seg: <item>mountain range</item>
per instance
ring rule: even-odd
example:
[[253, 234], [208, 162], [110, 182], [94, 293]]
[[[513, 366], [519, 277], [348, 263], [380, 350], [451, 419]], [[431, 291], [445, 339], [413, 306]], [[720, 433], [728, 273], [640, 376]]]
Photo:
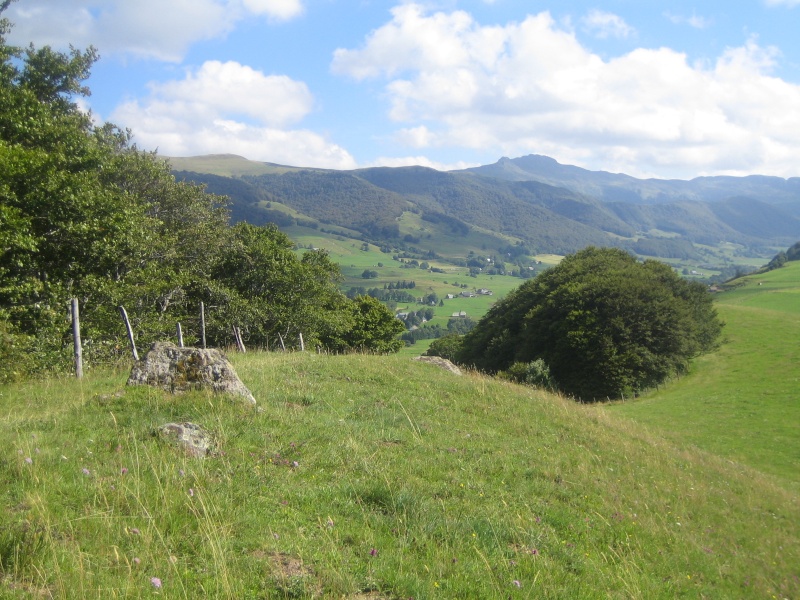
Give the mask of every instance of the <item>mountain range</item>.
[[511, 243], [522, 245], [537, 253], [567, 254], [589, 245], [625, 247], [641, 255], [668, 258], [699, 258], [701, 248], [733, 243], [744, 256], [768, 256], [800, 239], [800, 177], [787, 179], [756, 175], [745, 177], [701, 177], [690, 180], [642, 179], [562, 164], [547, 156], [531, 155], [514, 159], [502, 158], [494, 164], [448, 172], [422, 167], [380, 167], [343, 171], [296, 167], [250, 161], [234, 155], [210, 155], [201, 157], [168, 159], [176, 177], [205, 184], [210, 192], [230, 196], [233, 219], [260, 224], [271, 221], [281, 226], [300, 225], [318, 228], [337, 227], [379, 244], [395, 245], [399, 240], [434, 249], [445, 239], [452, 243], [476, 233], [500, 246]]

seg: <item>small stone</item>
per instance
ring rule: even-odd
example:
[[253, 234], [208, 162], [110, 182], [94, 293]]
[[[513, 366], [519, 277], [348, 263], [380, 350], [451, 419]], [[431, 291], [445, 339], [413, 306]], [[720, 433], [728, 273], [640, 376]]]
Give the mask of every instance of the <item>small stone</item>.
[[200, 426], [196, 424], [188, 422], [181, 423], [168, 423], [158, 428], [158, 435], [184, 449], [190, 456], [197, 457], [205, 457], [212, 454], [216, 451], [216, 443], [212, 434], [206, 431]]
[[459, 376], [463, 374], [460, 368], [447, 359], [436, 356], [420, 356], [413, 359], [414, 360], [431, 364], [432, 364], [448, 371]]

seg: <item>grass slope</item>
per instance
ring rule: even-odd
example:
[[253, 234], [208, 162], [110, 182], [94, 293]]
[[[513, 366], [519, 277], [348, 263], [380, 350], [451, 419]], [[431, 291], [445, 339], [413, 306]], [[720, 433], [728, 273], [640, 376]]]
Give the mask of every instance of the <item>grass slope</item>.
[[[233, 357], [240, 375], [259, 400], [259, 410], [198, 392], [176, 397], [148, 388], [125, 388], [125, 373], [93, 373], [83, 381], [57, 380], [0, 388], [0, 593], [3, 597], [114, 598], [166, 597], [267, 598], [791, 598], [800, 595], [800, 509], [797, 495], [750, 468], [669, 443], [625, 419], [518, 386], [470, 374], [462, 377], [399, 356], [385, 357], [250, 353]], [[157, 426], [171, 420], [196, 422], [216, 432], [223, 453], [204, 460], [190, 459], [151, 435]]]
[[717, 308], [726, 325], [723, 333], [725, 340], [718, 351], [698, 359], [689, 375], [637, 401], [608, 407], [604, 410], [627, 416], [654, 428], [681, 443], [693, 445], [750, 465], [778, 477], [795, 491], [800, 490], [800, 347], [797, 342], [800, 337], [800, 262], [792, 262], [780, 269], [736, 280], [741, 284], [717, 297]]

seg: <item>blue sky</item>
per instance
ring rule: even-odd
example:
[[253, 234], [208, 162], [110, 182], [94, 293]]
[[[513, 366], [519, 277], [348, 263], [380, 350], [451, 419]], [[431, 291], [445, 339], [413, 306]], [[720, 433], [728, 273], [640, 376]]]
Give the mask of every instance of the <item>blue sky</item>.
[[800, 0], [683, 1], [607, 0], [592, 1], [446, 0], [435, 2], [355, 0], [18, 0], [5, 14], [14, 24], [11, 42], [59, 47], [95, 45], [101, 56], [89, 81], [93, 95], [84, 102], [97, 118], [130, 128], [139, 147], [170, 157], [232, 152], [257, 161], [341, 169], [419, 164], [445, 170], [492, 163], [504, 156], [549, 155], [563, 163], [639, 176], [686, 179], [702, 175], [759, 173], [789, 177], [800, 175]]

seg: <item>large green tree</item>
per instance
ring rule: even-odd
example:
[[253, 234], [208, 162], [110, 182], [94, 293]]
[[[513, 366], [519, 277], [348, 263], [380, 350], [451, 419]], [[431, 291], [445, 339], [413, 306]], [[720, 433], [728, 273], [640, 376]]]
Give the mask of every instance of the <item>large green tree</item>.
[[[20, 49], [5, 43], [10, 23], [0, 18], [0, 343], [0, 380], [45, 368], [58, 369], [69, 366], [71, 350], [67, 309], [70, 298], [78, 298], [81, 310], [85, 357], [91, 362], [113, 359], [125, 352], [125, 333], [116, 308], [125, 305], [140, 347], [174, 334], [176, 322], [185, 324], [189, 343], [197, 339], [198, 303], [205, 302], [208, 309], [208, 343], [221, 346], [231, 341], [231, 325], [239, 326], [250, 344], [274, 343], [279, 334], [293, 344], [302, 332], [307, 343], [341, 351], [357, 348], [386, 351], [395, 347], [382, 338], [389, 329], [374, 310], [364, 311], [363, 302], [351, 302], [336, 289], [340, 270], [324, 252], [309, 252], [298, 258], [289, 239], [275, 228], [241, 224], [231, 228], [225, 198], [206, 193], [202, 186], [176, 181], [167, 163], [152, 153], [140, 151], [132, 142], [130, 133], [111, 124], [95, 125], [74, 99], [90, 92], [83, 84], [97, 56], [95, 50], [59, 52], [48, 47]], [[10, 0], [0, 1], [0, 14], [9, 6]]]
[[566, 258], [557, 266], [528, 281], [495, 305], [470, 333], [465, 336], [457, 360], [488, 372], [506, 370], [516, 363], [527, 363], [539, 359], [544, 360], [562, 392], [587, 401], [606, 399], [634, 393], [656, 385], [673, 375], [685, 372], [690, 358], [713, 348], [723, 326], [717, 316], [710, 296], [701, 284], [681, 279], [669, 266], [657, 261], [639, 262], [623, 250], [591, 247]]

